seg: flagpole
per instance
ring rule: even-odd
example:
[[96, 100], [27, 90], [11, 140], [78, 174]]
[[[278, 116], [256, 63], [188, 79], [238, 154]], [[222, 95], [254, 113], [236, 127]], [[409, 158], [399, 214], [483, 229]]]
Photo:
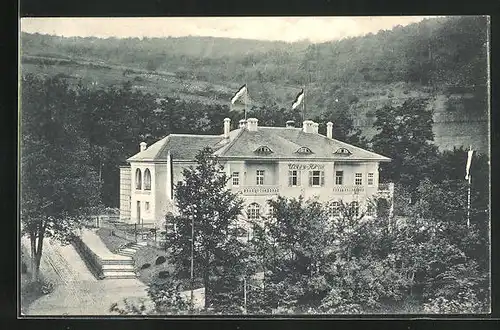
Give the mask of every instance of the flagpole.
[[245, 122], [247, 119], [247, 109], [248, 93], [248, 88], [246, 84], [245, 85], [246, 90], [245, 94], [244, 103], [245, 109], [244, 107], [244, 112]]
[[302, 112], [303, 122], [305, 119], [305, 85], [303, 88], [303, 94], [302, 107], [303, 109], [302, 108]]
[[[467, 211], [467, 228], [471, 227], [470, 226], [470, 213], [471, 195], [471, 177], [470, 168], [471, 167], [467, 168], [468, 190], [468, 194]], [[469, 154], [472, 149], [472, 146], [470, 146], [469, 149]], [[471, 157], [472, 156], [468, 155], [468, 163], [469, 161], [469, 157]]]
[[467, 228], [471, 227], [470, 226], [470, 213], [471, 195], [471, 176], [469, 173], [468, 180], [468, 199], [467, 216]]

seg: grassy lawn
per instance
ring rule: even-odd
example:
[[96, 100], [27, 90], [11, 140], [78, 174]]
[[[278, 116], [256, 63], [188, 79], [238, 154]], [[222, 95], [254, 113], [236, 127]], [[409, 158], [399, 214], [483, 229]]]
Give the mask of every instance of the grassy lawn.
[[[168, 253], [161, 249], [149, 246], [145, 246], [138, 250], [134, 256], [136, 270], [139, 275], [139, 280], [147, 285], [164, 283], [167, 279], [160, 278], [159, 273], [166, 270], [171, 276], [174, 270], [174, 266], [168, 262]], [[190, 289], [190, 280], [188, 279], [181, 280], [183, 289], [186, 290]], [[159, 256], [166, 257], [167, 261], [159, 265], [154, 264]], [[195, 279], [194, 290], [203, 287], [200, 277], [199, 279]], [[144, 264], [150, 264], [149, 268], [141, 269]]]
[[113, 235], [111, 229], [105, 228], [99, 228], [96, 232], [96, 233], [101, 239], [106, 246], [111, 252], [116, 253], [116, 251], [126, 245], [131, 243], [131, 241], [117, 236]]
[[[168, 262], [168, 252], [163, 249], [161, 249], [149, 246], [143, 246], [137, 251], [133, 257], [136, 271], [139, 275], [138, 279], [142, 282], [147, 285], [164, 283], [167, 279], [160, 278], [159, 273], [166, 270], [171, 276], [174, 270], [174, 266]], [[114, 253], [120, 248], [132, 242], [123, 238], [111, 235], [111, 230], [107, 228], [99, 228], [96, 233], [98, 235], [109, 250]], [[190, 289], [190, 278], [181, 280], [183, 289], [187, 290]], [[201, 279], [195, 279], [194, 290], [203, 287]], [[158, 265], [155, 264], [158, 257], [164, 256], [167, 260], [167, 261]], [[141, 269], [144, 264], [151, 264], [148, 268]]]

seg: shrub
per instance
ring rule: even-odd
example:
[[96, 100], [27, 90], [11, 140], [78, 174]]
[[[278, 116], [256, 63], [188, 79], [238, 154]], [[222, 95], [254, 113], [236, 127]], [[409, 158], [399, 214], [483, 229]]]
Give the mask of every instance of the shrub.
[[44, 294], [48, 294], [54, 291], [54, 287], [53, 283], [49, 282], [45, 282], [42, 286], [41, 288], [41, 292]]
[[170, 274], [169, 273], [168, 271], [161, 271], [158, 273], [158, 277], [163, 279], [168, 278]]
[[152, 265], [150, 263], [146, 263], [142, 265], [141, 268], [142, 269], [146, 269], [150, 267]]
[[156, 259], [155, 264], [155, 265], [159, 265], [164, 263], [166, 262], [166, 258], [164, 256], [160, 256]]

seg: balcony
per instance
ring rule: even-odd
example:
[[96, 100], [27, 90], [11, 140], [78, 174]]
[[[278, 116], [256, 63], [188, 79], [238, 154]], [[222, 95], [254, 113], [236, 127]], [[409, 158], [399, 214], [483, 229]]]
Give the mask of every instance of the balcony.
[[343, 194], [348, 195], [352, 194], [356, 195], [357, 194], [364, 193], [365, 191], [365, 187], [361, 185], [357, 186], [358, 185], [348, 186], [344, 185], [340, 185], [338, 186], [334, 186], [333, 189], [333, 193], [336, 194]]
[[249, 186], [233, 187], [233, 190], [237, 190], [236, 191], [241, 193], [244, 195], [264, 195], [262, 196], [271, 195], [278, 195], [279, 193], [279, 186], [277, 185], [256, 185], [254, 186]]

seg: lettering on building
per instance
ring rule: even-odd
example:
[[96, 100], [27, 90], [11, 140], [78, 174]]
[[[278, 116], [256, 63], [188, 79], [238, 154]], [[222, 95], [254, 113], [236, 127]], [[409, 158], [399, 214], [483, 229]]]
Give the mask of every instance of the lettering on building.
[[324, 164], [299, 164], [289, 163], [288, 166], [289, 170], [323, 170], [325, 166]]

